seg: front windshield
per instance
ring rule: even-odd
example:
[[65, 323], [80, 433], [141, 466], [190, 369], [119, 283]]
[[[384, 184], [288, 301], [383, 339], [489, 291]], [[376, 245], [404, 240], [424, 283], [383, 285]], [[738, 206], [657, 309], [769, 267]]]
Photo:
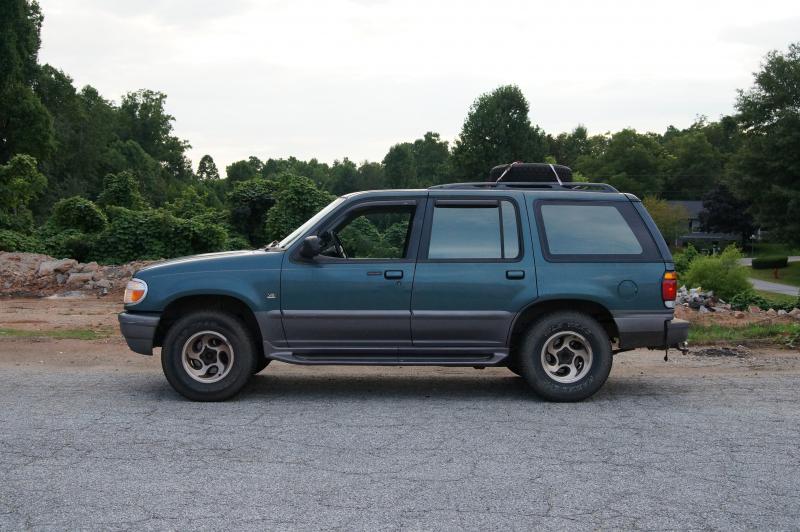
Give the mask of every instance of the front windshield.
[[286, 237], [280, 241], [277, 247], [286, 248], [296, 241], [299, 237], [305, 233], [314, 225], [344, 201], [344, 197], [338, 197]]

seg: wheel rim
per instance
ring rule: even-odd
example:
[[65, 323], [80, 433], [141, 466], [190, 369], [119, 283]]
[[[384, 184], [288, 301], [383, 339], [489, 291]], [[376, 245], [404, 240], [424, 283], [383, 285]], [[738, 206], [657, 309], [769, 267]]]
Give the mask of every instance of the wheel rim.
[[228, 375], [233, 367], [234, 357], [234, 351], [229, 341], [220, 333], [213, 331], [202, 331], [191, 336], [184, 345], [182, 351], [182, 362], [184, 370], [193, 379], [202, 383], [212, 383], [220, 381]]
[[540, 358], [542, 366], [549, 378], [559, 383], [565, 384], [574, 383], [581, 379], [590, 371], [593, 359], [591, 346], [582, 335], [571, 331], [562, 331], [551, 336], [543, 345]]

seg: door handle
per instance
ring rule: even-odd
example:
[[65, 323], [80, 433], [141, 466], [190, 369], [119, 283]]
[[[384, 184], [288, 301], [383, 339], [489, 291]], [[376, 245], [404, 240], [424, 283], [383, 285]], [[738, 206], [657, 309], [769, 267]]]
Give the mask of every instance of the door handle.
[[385, 279], [391, 279], [393, 280], [398, 279], [402, 279], [403, 277], [403, 271], [401, 270], [385, 270], [384, 275]]
[[525, 275], [525, 274], [524, 270], [509, 270], [507, 271], [506, 272], [506, 278], [510, 280], [519, 280], [524, 279]]

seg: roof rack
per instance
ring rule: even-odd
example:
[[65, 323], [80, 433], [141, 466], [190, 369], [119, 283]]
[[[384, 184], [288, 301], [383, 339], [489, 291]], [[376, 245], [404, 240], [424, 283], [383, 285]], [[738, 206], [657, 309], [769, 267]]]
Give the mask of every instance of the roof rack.
[[429, 189], [525, 189], [562, 190], [592, 192], [597, 192], [618, 193], [619, 191], [611, 185], [604, 183], [568, 182], [564, 183], [548, 182], [470, 182], [465, 183], [455, 183], [430, 186]]

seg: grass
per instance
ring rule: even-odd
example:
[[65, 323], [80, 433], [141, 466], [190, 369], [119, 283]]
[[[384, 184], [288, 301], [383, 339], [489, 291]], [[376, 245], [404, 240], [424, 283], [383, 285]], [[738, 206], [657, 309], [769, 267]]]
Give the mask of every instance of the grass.
[[757, 294], [771, 302], [778, 304], [796, 304], [798, 301], [798, 297], [781, 294], [760, 290], [754, 290]]
[[764, 324], [752, 324], [740, 326], [725, 326], [716, 324], [706, 325], [692, 325], [689, 329], [689, 342], [693, 344], [711, 344], [721, 342], [732, 342], [741, 343], [750, 340], [765, 340], [784, 345], [793, 337], [800, 335], [800, 324], [786, 323], [766, 323]]
[[778, 269], [779, 276], [778, 280], [774, 278], [772, 269], [754, 269], [750, 268], [747, 275], [761, 280], [800, 287], [800, 262], [788, 263], [788, 267]]
[[107, 338], [110, 334], [108, 331], [87, 329], [69, 329], [47, 330], [26, 330], [7, 328], [0, 328], [0, 338], [39, 338], [43, 337], [57, 339], [97, 340], [98, 339]]

